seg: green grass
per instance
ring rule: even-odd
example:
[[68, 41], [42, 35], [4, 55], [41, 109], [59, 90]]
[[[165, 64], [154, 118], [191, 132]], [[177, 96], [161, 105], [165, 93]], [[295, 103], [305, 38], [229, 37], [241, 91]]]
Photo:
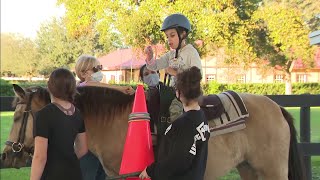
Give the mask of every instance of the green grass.
[[[30, 175], [30, 168], [22, 168], [18, 170], [14, 169], [0, 169], [0, 179], [7, 180], [28, 180]], [[0, 128], [1, 130], [0, 143], [1, 151], [4, 147], [4, 143], [7, 139], [11, 128], [13, 118], [13, 112], [1, 112]], [[320, 143], [320, 108], [311, 108], [311, 141], [313, 142]], [[313, 180], [320, 180], [320, 156], [313, 156], [312, 159], [313, 176]], [[299, 112], [299, 108], [287, 108], [292, 115], [293, 115], [296, 120], [295, 125], [298, 132], [299, 132], [300, 125], [299, 116], [300, 118]], [[229, 174], [219, 179], [222, 180], [236, 180], [240, 179], [240, 178], [236, 170], [232, 170]]]

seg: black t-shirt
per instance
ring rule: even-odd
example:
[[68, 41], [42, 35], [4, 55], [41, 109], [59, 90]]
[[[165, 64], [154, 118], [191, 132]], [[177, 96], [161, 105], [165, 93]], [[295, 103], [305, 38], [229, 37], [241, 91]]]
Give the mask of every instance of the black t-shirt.
[[34, 125], [34, 137], [38, 136], [43, 137], [48, 139], [47, 160], [41, 180], [81, 180], [82, 176], [79, 161], [75, 153], [74, 148], [74, 142], [77, 134], [85, 132], [84, 122], [80, 113], [78, 109], [76, 109], [73, 115], [69, 116], [64, 113], [54, 104], [50, 103], [42, 109], [36, 114]]
[[208, 141], [210, 136], [210, 132], [208, 124], [204, 114], [202, 110], [192, 110], [186, 112], [182, 115], [167, 128], [165, 135], [160, 145], [158, 160], [147, 168], [148, 175], [154, 180], [203, 180], [206, 167], [208, 148]]

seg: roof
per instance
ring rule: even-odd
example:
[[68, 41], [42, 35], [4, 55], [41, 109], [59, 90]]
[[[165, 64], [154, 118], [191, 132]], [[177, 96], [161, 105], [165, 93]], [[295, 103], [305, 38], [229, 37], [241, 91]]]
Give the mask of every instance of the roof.
[[311, 45], [320, 45], [320, 30], [312, 32], [309, 34], [310, 44]]
[[103, 70], [112, 70], [127, 69], [131, 69], [131, 64], [133, 69], [139, 68], [143, 65], [145, 64], [145, 57], [143, 53], [141, 52], [135, 51], [132, 49], [121, 49], [114, 51], [104, 56], [98, 58], [98, 59], [103, 66]]
[[[311, 68], [320, 69], [320, 49], [319, 47], [316, 51], [314, 58], [314, 67]], [[302, 59], [296, 59], [298, 60], [294, 61], [294, 64], [293, 69], [302, 69], [307, 68], [303, 62]]]

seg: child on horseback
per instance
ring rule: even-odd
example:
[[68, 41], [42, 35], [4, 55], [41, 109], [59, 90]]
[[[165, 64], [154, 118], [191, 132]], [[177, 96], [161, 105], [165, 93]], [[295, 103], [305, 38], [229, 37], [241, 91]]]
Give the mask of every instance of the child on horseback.
[[[88, 55], [83, 55], [79, 57], [76, 63], [75, 70], [77, 75], [80, 80], [79, 86], [92, 86], [105, 87], [109, 88], [116, 89], [126, 94], [133, 94], [134, 92], [133, 88], [129, 86], [120, 86], [105, 84], [100, 82], [103, 78], [102, 70], [102, 66], [96, 58], [92, 56]], [[93, 153], [89, 151], [84, 157], [80, 159], [80, 163], [83, 176], [83, 180], [105, 180], [106, 175], [102, 166], [99, 160]]]
[[178, 74], [176, 81], [176, 96], [181, 100], [184, 109], [184, 113], [168, 127], [162, 140], [159, 148], [157, 161], [148, 166], [139, 176], [141, 179], [150, 178], [153, 180], [203, 180], [205, 171], [208, 151], [208, 142], [210, 134], [208, 123], [203, 112], [200, 108], [198, 100], [201, 94], [201, 87], [200, 83], [201, 79], [201, 74], [200, 69], [196, 67], [193, 67]]
[[53, 71], [49, 77], [48, 88], [51, 98], [51, 102], [39, 111], [36, 114], [34, 124], [35, 149], [32, 163], [30, 180], [57, 180], [68, 180], [73, 179], [82, 180], [82, 177], [79, 160], [88, 150], [84, 122], [79, 110], [72, 104], [76, 92], [76, 81], [72, 73], [66, 69], [60, 68]]
[[198, 52], [192, 45], [187, 43], [188, 34], [191, 30], [191, 26], [189, 20], [184, 15], [180, 14], [172, 14], [167, 17], [164, 21], [162, 25], [161, 31], [163, 31], [166, 35], [169, 45], [172, 50], [163, 55], [159, 59], [155, 60], [153, 56], [153, 51], [150, 45], [145, 49], [146, 57], [147, 68], [151, 70], [156, 71], [163, 69], [166, 69], [166, 74], [169, 74], [169, 78], [168, 81], [170, 81], [170, 76], [172, 76], [172, 80], [170, 85], [173, 86], [175, 81], [175, 76], [180, 72], [193, 66], [195, 66], [202, 70], [201, 60]]

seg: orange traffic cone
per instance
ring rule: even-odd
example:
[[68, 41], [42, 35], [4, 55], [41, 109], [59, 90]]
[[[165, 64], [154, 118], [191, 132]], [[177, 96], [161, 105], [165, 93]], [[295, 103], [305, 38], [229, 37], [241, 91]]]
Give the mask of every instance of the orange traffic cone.
[[[154, 158], [152, 142], [150, 127], [150, 123], [149, 121], [150, 117], [147, 112], [146, 101], [143, 86], [138, 84], [135, 96], [134, 103], [133, 107], [132, 112], [129, 116], [129, 121], [127, 134], [125, 143], [124, 148], [120, 170], [119, 175], [125, 174], [132, 173], [145, 170], [144, 168], [154, 162]], [[134, 178], [125, 178], [132, 180], [137, 180], [140, 178], [136, 177]]]

